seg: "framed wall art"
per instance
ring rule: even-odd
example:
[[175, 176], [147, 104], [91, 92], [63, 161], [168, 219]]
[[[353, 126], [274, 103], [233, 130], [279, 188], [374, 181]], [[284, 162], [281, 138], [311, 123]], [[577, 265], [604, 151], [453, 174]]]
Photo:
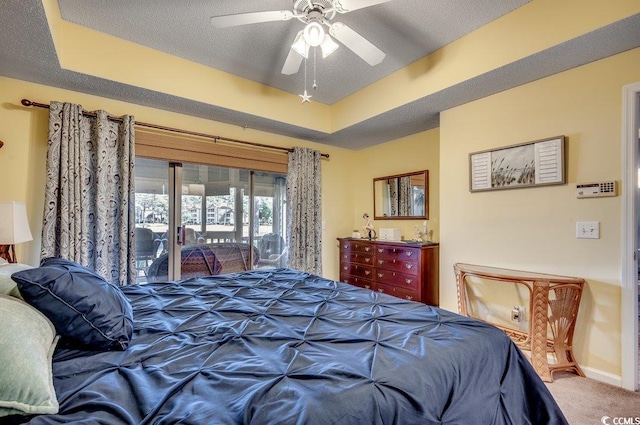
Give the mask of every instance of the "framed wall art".
[[533, 141], [469, 154], [470, 178], [470, 192], [530, 187], [546, 185], [566, 184], [565, 155], [565, 136], [557, 136], [552, 138]]

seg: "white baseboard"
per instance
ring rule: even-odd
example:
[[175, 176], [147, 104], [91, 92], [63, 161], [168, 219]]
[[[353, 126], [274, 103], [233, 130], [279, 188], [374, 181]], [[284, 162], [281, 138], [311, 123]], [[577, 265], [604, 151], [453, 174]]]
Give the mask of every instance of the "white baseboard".
[[586, 377], [605, 383], [611, 385], [618, 387], [622, 387], [622, 376], [616, 375], [596, 369], [584, 366], [580, 366]]

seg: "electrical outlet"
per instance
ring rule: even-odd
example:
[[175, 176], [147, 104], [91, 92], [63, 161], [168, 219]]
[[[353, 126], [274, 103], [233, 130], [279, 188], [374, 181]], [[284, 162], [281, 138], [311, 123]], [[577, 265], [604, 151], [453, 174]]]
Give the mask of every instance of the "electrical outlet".
[[511, 312], [511, 320], [515, 322], [522, 322], [526, 321], [526, 309], [524, 306], [520, 306], [516, 305], [517, 306], [514, 306]]
[[576, 238], [583, 239], [599, 239], [599, 222], [576, 222]]

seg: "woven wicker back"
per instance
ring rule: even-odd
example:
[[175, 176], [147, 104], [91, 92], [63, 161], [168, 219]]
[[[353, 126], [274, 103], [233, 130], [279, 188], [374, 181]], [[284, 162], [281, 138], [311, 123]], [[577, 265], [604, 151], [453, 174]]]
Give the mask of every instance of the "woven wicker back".
[[[181, 278], [184, 279], [220, 274], [222, 269], [222, 265], [211, 248], [207, 245], [190, 245], [182, 248], [181, 253]], [[152, 282], [164, 281], [168, 279], [168, 254], [165, 253], [156, 259], [150, 266], [147, 275], [147, 281]]]
[[[245, 243], [221, 243], [217, 244], [203, 244], [184, 246], [181, 251], [181, 278], [183, 279], [244, 271], [253, 269], [249, 258], [251, 248], [253, 251], [253, 266], [257, 263], [260, 257], [257, 248]], [[148, 282], [166, 281], [168, 277], [168, 254], [165, 253], [156, 259], [149, 267], [147, 278]]]
[[253, 250], [253, 265], [255, 265], [260, 257], [257, 249], [248, 244], [242, 243], [221, 243], [217, 244], [208, 244], [208, 245], [222, 264], [221, 274], [244, 271], [252, 269], [252, 266], [249, 258], [251, 247]]

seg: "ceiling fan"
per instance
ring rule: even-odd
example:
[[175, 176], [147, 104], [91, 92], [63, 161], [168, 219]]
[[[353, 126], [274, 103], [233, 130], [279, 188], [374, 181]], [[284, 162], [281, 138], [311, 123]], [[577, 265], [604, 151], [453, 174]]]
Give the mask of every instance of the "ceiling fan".
[[[343, 23], [339, 22], [331, 22], [338, 12], [342, 14], [367, 7], [392, 1], [393, 0], [294, 0], [292, 10], [254, 12], [217, 16], [211, 17], [211, 24], [217, 28], [224, 28], [265, 22], [286, 21], [296, 18], [305, 24], [305, 28], [297, 33], [281, 72], [288, 75], [297, 73], [304, 58], [308, 58], [310, 47], [321, 47], [323, 59], [337, 49], [339, 45], [330, 37], [332, 36], [373, 67], [378, 64], [385, 58], [385, 53], [362, 36]], [[329, 34], [325, 32], [323, 26], [329, 27]]]

